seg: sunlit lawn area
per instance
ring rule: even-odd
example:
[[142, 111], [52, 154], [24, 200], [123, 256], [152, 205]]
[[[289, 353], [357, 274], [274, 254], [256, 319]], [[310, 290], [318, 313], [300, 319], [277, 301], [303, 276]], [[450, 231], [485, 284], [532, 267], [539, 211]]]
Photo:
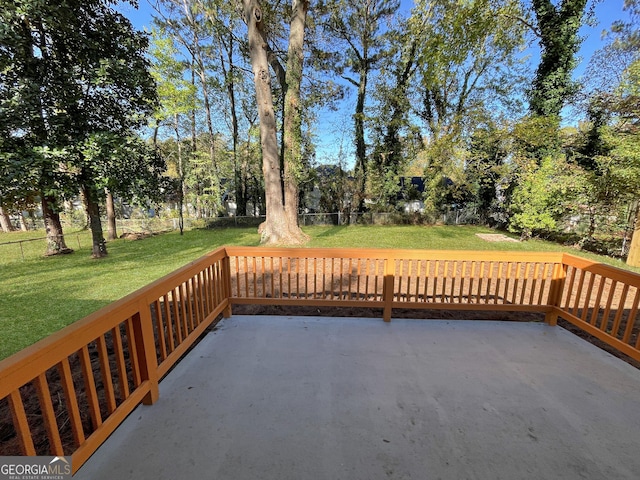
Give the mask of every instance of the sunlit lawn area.
[[[34, 257], [8, 263], [5, 257], [0, 261], [0, 359], [5, 357], [143, 286], [218, 247], [225, 244], [256, 245], [260, 239], [254, 229], [241, 229], [212, 231], [200, 230], [187, 231], [183, 237], [174, 232], [135, 241], [119, 240], [108, 243], [109, 256], [100, 260], [90, 259], [90, 245], [88, 241], [73, 254], [50, 258]], [[0, 243], [13, 240], [14, 234], [0, 235]], [[44, 243], [38, 242], [40, 251], [44, 252]]]
[[[7, 254], [7, 246], [0, 245], [0, 358], [4, 358], [113, 301], [118, 299], [218, 247], [224, 245], [258, 245], [259, 237], [255, 228], [241, 229], [188, 230], [182, 237], [177, 231], [135, 241], [118, 240], [108, 243], [109, 256], [100, 260], [91, 259], [88, 232], [68, 235], [67, 243], [76, 250], [75, 254], [49, 258], [33, 255], [21, 260], [20, 250]], [[570, 248], [542, 241], [490, 243], [477, 237], [475, 233], [496, 233], [486, 228], [462, 226], [353, 226], [347, 227], [313, 226], [304, 229], [312, 237], [307, 247], [391, 248], [543, 251], [556, 250], [575, 251]], [[0, 234], [0, 244], [27, 238], [42, 237], [42, 232]], [[625, 268], [622, 262], [593, 255], [579, 254]], [[44, 242], [31, 242], [28, 247], [44, 251]], [[79, 249], [77, 235], [81, 236]]]

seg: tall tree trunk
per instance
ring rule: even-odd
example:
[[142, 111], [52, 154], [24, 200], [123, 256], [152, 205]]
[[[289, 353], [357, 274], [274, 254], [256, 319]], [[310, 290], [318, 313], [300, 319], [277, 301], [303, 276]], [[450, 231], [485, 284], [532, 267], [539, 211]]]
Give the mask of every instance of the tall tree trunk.
[[18, 213], [20, 229], [21, 231], [25, 232], [29, 230], [22, 210], [21, 209]]
[[368, 69], [364, 68], [360, 75], [360, 79], [358, 87], [358, 92], [355, 115], [354, 114], [356, 154], [356, 161], [355, 170], [358, 193], [358, 212], [364, 211], [365, 192], [367, 179], [367, 170], [366, 147], [364, 128], [364, 109], [366, 96], [368, 76]]
[[89, 224], [92, 236], [92, 258], [100, 258], [107, 255], [106, 243], [104, 239], [101, 222], [98, 197], [96, 189], [86, 183], [81, 186], [87, 215], [89, 219]]
[[11, 223], [10, 218], [8, 214], [3, 208], [4, 207], [0, 206], [0, 227], [3, 232], [11, 232], [15, 230], [12, 224]]
[[47, 239], [47, 248], [45, 254], [47, 256], [72, 253], [74, 251], [67, 247], [64, 238], [62, 226], [58, 212], [54, 209], [56, 204], [54, 198], [46, 195], [42, 195], [41, 203]]
[[[179, 180], [178, 203], [179, 227], [180, 235], [184, 235], [184, 216], [183, 211], [185, 194], [184, 190], [185, 186], [184, 179], [183, 160], [182, 147], [179, 128], [179, 116], [176, 112], [174, 115], [174, 126], [178, 155], [178, 174]], [[195, 135], [191, 140], [195, 143]]]
[[299, 238], [300, 243], [307, 241], [309, 237], [300, 230], [298, 220], [299, 192], [299, 179], [303, 169], [302, 160], [302, 128], [300, 91], [302, 78], [304, 35], [306, 16], [309, 5], [309, 0], [293, 0], [292, 7], [292, 17], [290, 29], [286, 78], [287, 87], [285, 97], [284, 122], [284, 195], [285, 211], [290, 230]]
[[109, 241], [117, 239], [116, 219], [115, 208], [114, 202], [113, 195], [109, 189], [105, 187], [106, 201], [107, 227], [107, 240]]
[[246, 196], [247, 188], [246, 181], [247, 177], [246, 172], [246, 162], [244, 159], [240, 162], [237, 152], [234, 152], [234, 175], [235, 189], [236, 211], [236, 216], [246, 216], [247, 212], [247, 194]]
[[208, 88], [206, 71], [204, 65], [199, 49], [197, 50], [199, 57], [198, 61], [199, 69], [198, 73], [200, 78], [204, 105], [205, 109], [206, 119], [209, 141], [209, 153], [211, 164], [216, 176], [216, 183], [218, 180], [218, 168], [215, 157], [215, 134], [212, 123], [212, 115], [209, 92]]
[[631, 242], [627, 259], [627, 265], [636, 267], [640, 267], [640, 203], [636, 211], [636, 215]]
[[192, 12], [192, 2], [189, 0], [183, 0], [183, 7], [188, 20], [194, 26], [193, 30], [192, 49], [192, 73], [194, 62], [198, 69], [197, 74], [201, 84], [202, 97], [205, 110], [206, 121], [209, 140], [209, 154], [211, 163], [216, 177], [215, 181], [219, 184], [218, 169], [215, 158], [215, 134], [212, 123], [212, 116], [211, 105], [207, 74], [207, 71], [202, 54], [202, 49], [200, 45], [200, 40], [197, 29], [195, 28], [196, 22]]
[[195, 207], [196, 213], [196, 218], [198, 219], [202, 219], [203, 217], [203, 211], [201, 199], [200, 194], [200, 192], [198, 192], [198, 196], [196, 198], [196, 203]]
[[[232, 132], [232, 151], [234, 170], [234, 185], [236, 204], [236, 215], [246, 215], [246, 185], [243, 181], [245, 177], [243, 174], [243, 168], [246, 162], [239, 162], [238, 155], [239, 131], [239, 125], [237, 112], [234, 73], [234, 33], [229, 30], [229, 38], [225, 45], [221, 35], [219, 41], [221, 48], [224, 44], [226, 54], [226, 63], [222, 56], [222, 48], [221, 49], [221, 64], [224, 76], [226, 80], [226, 89], [230, 104], [230, 109]], [[230, 65], [227, 71], [226, 64]]]
[[30, 225], [30, 229], [35, 230], [37, 229], [36, 222], [35, 212], [34, 209], [30, 208], [27, 211]]
[[[252, 131], [255, 123], [255, 118], [252, 119], [247, 116], [247, 120], [249, 123], [249, 127], [247, 130], [247, 137], [245, 146], [242, 153], [242, 158], [240, 166], [240, 173], [241, 177], [240, 182], [242, 188], [240, 191], [241, 196], [237, 200], [237, 216], [248, 216], [248, 206], [250, 198], [250, 194], [253, 192], [252, 198], [255, 194], [255, 189], [251, 188], [250, 184], [253, 179], [254, 183], [256, 179], [249, 176], [251, 156]], [[253, 213], [255, 216], [255, 212], [257, 203], [255, 197], [253, 200]]]
[[[57, 208], [57, 201], [54, 196], [43, 193], [50, 189], [53, 184], [53, 176], [49, 165], [40, 171], [40, 181], [39, 190], [41, 197], [41, 205], [47, 240], [46, 256], [71, 253], [74, 251], [66, 246], [62, 227]], [[38, 66], [41, 62], [37, 58], [40, 54], [44, 60], [48, 61], [48, 50], [45, 43], [47, 38], [41, 23], [36, 21], [39, 34], [37, 43], [33, 35], [34, 31], [26, 18], [25, 18], [22, 26], [27, 34], [23, 37], [30, 39], [25, 45], [25, 58], [29, 58], [26, 79], [37, 79], [41, 74]], [[39, 113], [33, 117], [33, 127], [37, 145], [47, 145], [49, 140], [49, 135], [44, 103], [39, 95], [37, 101]], [[35, 45], [39, 45], [39, 55], [36, 52]]]
[[[197, 163], [197, 134], [196, 113], [195, 104], [194, 107], [190, 112], [191, 141], [190, 164], [192, 167]], [[195, 173], [195, 197], [194, 214], [196, 218], [200, 218], [198, 207], [200, 194], [200, 181], [199, 174]], [[195, 92], [195, 71], [196, 67], [195, 62], [195, 57], [192, 53], [191, 64], [191, 83]], [[186, 191], [187, 189], [183, 173], [182, 178], [182, 186], [183, 204], [186, 197]], [[180, 143], [180, 135], [178, 130], [179, 126], [178, 120], [178, 116], [175, 117], [176, 138], [179, 145]], [[187, 209], [187, 213], [189, 216], [188, 207]]]
[[283, 204], [283, 194], [275, 115], [271, 85], [271, 78], [266, 48], [268, 44], [263, 23], [263, 13], [257, 0], [242, 0], [244, 14], [248, 29], [249, 49], [256, 91], [256, 97], [259, 116], [266, 203], [266, 220], [259, 228], [262, 243], [275, 244], [293, 244], [301, 242], [296, 232], [297, 224], [292, 231], [290, 227]]
[[[407, 54], [402, 56], [404, 60], [396, 72], [396, 84], [391, 92], [391, 97], [389, 101], [390, 113], [386, 123], [386, 128], [381, 151], [373, 157], [377, 170], [377, 174], [383, 175], [391, 168], [395, 177], [400, 177], [400, 168], [404, 160], [402, 142], [400, 134], [410, 107], [407, 97], [407, 93], [412, 75], [415, 71], [414, 65], [416, 58], [418, 41], [414, 39], [410, 45]], [[395, 204], [395, 193], [391, 193], [386, 200], [389, 205]]]

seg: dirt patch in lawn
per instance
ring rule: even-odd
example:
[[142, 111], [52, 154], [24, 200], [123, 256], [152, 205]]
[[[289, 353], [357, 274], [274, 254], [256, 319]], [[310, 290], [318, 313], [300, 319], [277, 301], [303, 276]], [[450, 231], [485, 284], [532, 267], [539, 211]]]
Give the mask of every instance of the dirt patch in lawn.
[[518, 242], [518, 240], [514, 239], [503, 234], [490, 234], [476, 233], [476, 236], [488, 242]]

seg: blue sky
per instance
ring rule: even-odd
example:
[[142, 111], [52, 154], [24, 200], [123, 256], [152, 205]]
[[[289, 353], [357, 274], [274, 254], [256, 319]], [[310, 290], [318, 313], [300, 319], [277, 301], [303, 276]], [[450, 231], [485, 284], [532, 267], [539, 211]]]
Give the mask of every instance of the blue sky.
[[[351, 117], [355, 106], [355, 95], [348, 96], [338, 112], [320, 112], [318, 123], [314, 131], [317, 149], [317, 159], [319, 163], [333, 163], [340, 143], [345, 147], [347, 158], [352, 157], [352, 142], [350, 134], [352, 125]], [[583, 73], [593, 53], [604, 45], [602, 37], [602, 32], [610, 27], [613, 21], [621, 19], [629, 19], [628, 14], [623, 11], [623, 0], [600, 0], [595, 6], [595, 16], [597, 20], [597, 24], [593, 26], [583, 26], [580, 32], [584, 39], [578, 55], [580, 62], [574, 73], [574, 78], [579, 78]], [[147, 0], [139, 0], [139, 8], [135, 9], [128, 4], [121, 4], [119, 8], [132, 22], [137, 29], [150, 29], [153, 10]], [[531, 46], [526, 52], [534, 70], [539, 57], [539, 47], [534, 41]], [[413, 5], [413, 0], [401, 0], [401, 10], [408, 13]]]

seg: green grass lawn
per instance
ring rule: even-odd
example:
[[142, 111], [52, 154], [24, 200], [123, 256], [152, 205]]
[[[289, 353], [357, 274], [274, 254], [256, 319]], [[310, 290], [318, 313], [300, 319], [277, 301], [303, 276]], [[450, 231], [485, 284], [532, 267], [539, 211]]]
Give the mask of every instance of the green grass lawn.
[[[90, 259], [90, 244], [87, 231], [68, 235], [68, 244], [77, 250], [73, 255], [45, 258], [38, 254], [26, 257], [24, 261], [14, 255], [7, 256], [0, 245], [0, 360], [46, 336], [222, 245], [258, 245], [259, 237], [254, 228], [242, 229], [189, 230], [181, 237], [177, 231], [135, 241], [118, 240], [108, 243], [109, 256], [99, 260]], [[356, 226], [345, 227], [312, 226], [304, 229], [312, 237], [307, 247], [336, 247], [495, 250], [542, 251], [560, 250], [576, 252], [570, 248], [536, 240], [523, 243], [489, 243], [477, 237], [475, 233], [493, 233], [489, 228], [458, 226]], [[22, 233], [0, 234], [0, 244], [28, 238], [41, 238], [42, 232]], [[590, 254], [579, 254], [625, 268], [622, 262]], [[44, 242], [30, 242], [30, 247], [44, 252]]]

